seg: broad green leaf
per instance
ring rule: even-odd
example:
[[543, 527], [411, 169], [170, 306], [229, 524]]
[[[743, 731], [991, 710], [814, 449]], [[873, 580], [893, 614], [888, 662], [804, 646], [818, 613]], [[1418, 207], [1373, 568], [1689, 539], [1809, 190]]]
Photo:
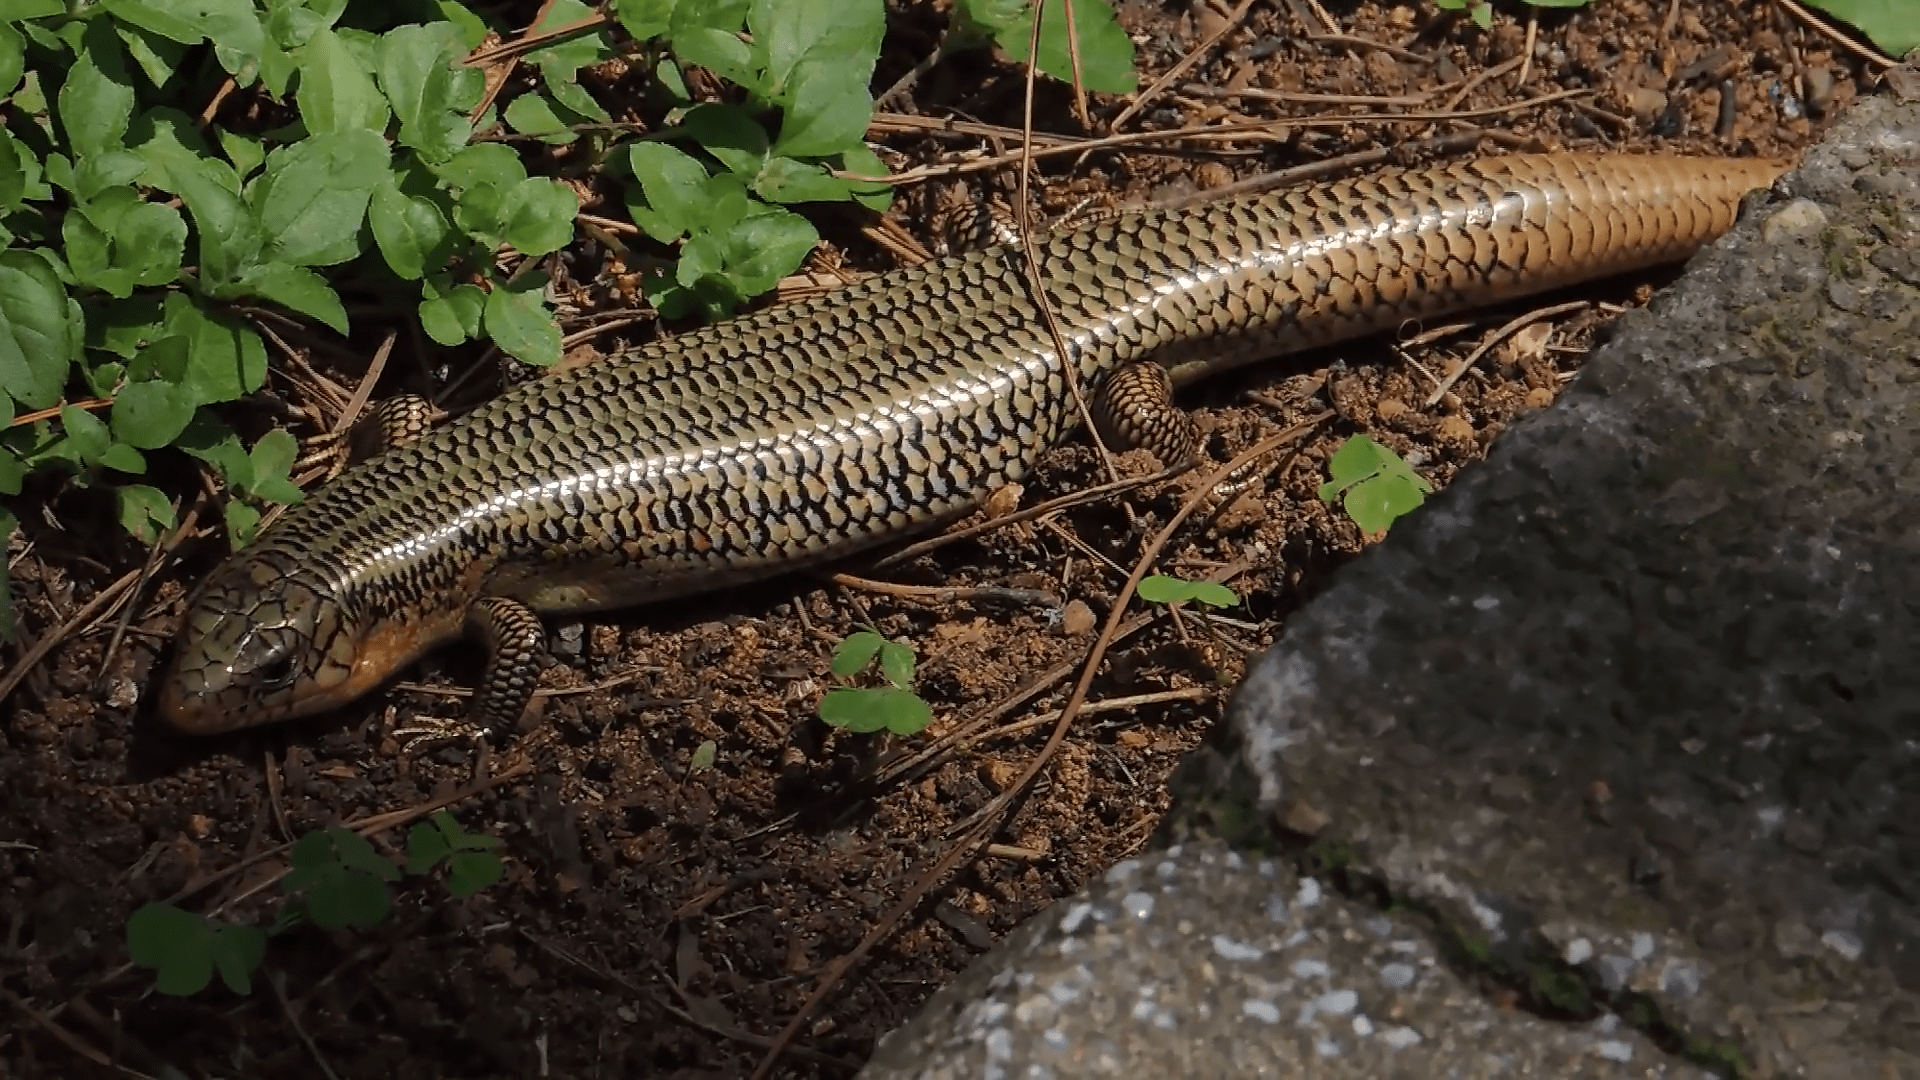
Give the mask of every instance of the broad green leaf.
[[[613, 6], [613, 13], [622, 26], [635, 41], [642, 42], [665, 33], [671, 24], [675, 0], [616, 0]], [[694, 0], [681, 0], [681, 2], [694, 2]]]
[[252, 461], [237, 435], [208, 412], [197, 413], [173, 444], [181, 450], [208, 465], [223, 482], [235, 488], [244, 487], [252, 483]]
[[511, 128], [520, 135], [536, 138], [553, 145], [564, 145], [577, 140], [578, 135], [571, 130], [568, 122], [558, 115], [550, 98], [542, 92], [537, 91], [520, 95], [508, 104], [503, 117]]
[[288, 478], [291, 468], [298, 456], [298, 443], [293, 435], [281, 428], [275, 428], [266, 432], [248, 453], [252, 464], [253, 477], [247, 488], [249, 493], [272, 502], [288, 504], [300, 501], [305, 496]]
[[483, 323], [487, 336], [505, 352], [523, 362], [539, 367], [550, 367], [559, 361], [561, 352], [561, 335], [554, 314], [546, 305], [543, 296], [545, 280], [544, 275], [528, 274], [526, 280], [511, 287], [501, 284], [487, 297]]
[[661, 142], [639, 141], [628, 147], [629, 166], [644, 196], [644, 204], [629, 199], [629, 208], [637, 225], [657, 242], [672, 243], [705, 220], [707, 171], [698, 161], [675, 148]]
[[408, 280], [420, 280], [430, 267], [444, 263], [443, 247], [449, 235], [448, 221], [432, 199], [404, 194], [390, 179], [374, 190], [369, 209], [369, 220], [375, 239], [389, 267], [399, 276]]
[[240, 284], [258, 295], [296, 312], [310, 316], [343, 335], [348, 332], [348, 318], [338, 295], [323, 277], [311, 270], [283, 263], [273, 263], [259, 267], [242, 279]]
[[491, 248], [504, 243], [504, 219], [508, 211], [508, 191], [519, 185], [499, 185], [484, 181], [461, 190], [453, 206], [454, 223], [461, 229]]
[[0, 0], [0, 22], [8, 23], [21, 22], [62, 14], [66, 11], [66, 4], [58, 0]]
[[260, 512], [250, 505], [238, 499], [228, 499], [223, 506], [223, 518], [233, 548], [237, 550], [250, 544], [256, 535], [261, 518]]
[[[128, 298], [136, 286], [161, 286], [175, 279], [180, 270], [187, 230], [185, 220], [170, 206], [140, 201], [131, 188], [108, 188], [99, 199], [66, 216], [62, 230], [68, 244], [69, 262], [80, 279], [118, 298]], [[116, 201], [132, 203], [122, 208], [107, 205]]]
[[359, 254], [359, 234], [373, 190], [387, 176], [390, 153], [380, 134], [369, 130], [350, 130], [315, 136], [269, 154], [264, 175], [248, 193], [268, 240], [265, 252], [272, 259], [305, 266], [336, 265]]
[[463, 190], [482, 183], [488, 183], [505, 188], [527, 178], [526, 169], [513, 149], [501, 143], [480, 143], [466, 147], [444, 163], [435, 165], [433, 170], [450, 187], [456, 190]]
[[250, 975], [260, 967], [265, 955], [267, 935], [256, 927], [233, 925], [217, 925], [211, 943], [211, 956], [224, 984], [234, 993], [244, 995], [250, 993]]
[[59, 400], [71, 363], [79, 357], [84, 328], [77, 305], [72, 303], [49, 262], [30, 252], [13, 248], [0, 253], [0, 387], [28, 409], [47, 409]]
[[[528, 53], [524, 59], [539, 68], [549, 83], [570, 79], [575, 71], [602, 62], [614, 54], [607, 41], [605, 27], [583, 33], [578, 32], [553, 44], [540, 47]], [[543, 8], [543, 16], [535, 26], [535, 32], [544, 32], [574, 24], [593, 14], [593, 10], [578, 0], [553, 0]]]
[[103, 467], [132, 475], [143, 475], [146, 470], [146, 463], [143, 455], [136, 449], [124, 443], [113, 443], [100, 455], [98, 463]]
[[542, 177], [532, 177], [515, 186], [506, 196], [503, 230], [505, 240], [521, 253], [531, 256], [545, 255], [564, 247], [573, 237], [575, 216], [579, 208], [578, 196], [571, 187]]
[[265, 44], [265, 35], [255, 6], [247, 0], [102, 0], [102, 6], [119, 20], [183, 45], [194, 45], [209, 37], [223, 46], [256, 57]]
[[147, 167], [141, 155], [131, 151], [119, 150], [94, 155], [81, 159], [71, 178], [73, 193], [82, 200], [93, 200], [108, 188], [134, 185], [145, 172]]
[[[1884, 52], [1898, 60], [1920, 46], [1920, 3], [1915, 0], [1814, 0], [1813, 5], [1855, 26]], [[1543, 6], [1557, 6], [1570, 5], [1570, 0], [1533, 0]]]
[[[1110, 93], [1129, 93], [1137, 87], [1132, 43], [1117, 21], [1112, 8], [1099, 0], [1074, 0], [1074, 23], [1080, 60], [1080, 74], [1087, 90]], [[1076, 76], [1069, 48], [1068, 24], [1063, 0], [1045, 0], [1038, 64], [1041, 71], [1058, 80], [1071, 83]], [[997, 34], [998, 45], [1016, 60], [1026, 61], [1031, 40], [1031, 9], [1013, 25]]]
[[117, 440], [142, 449], [157, 449], [171, 445], [194, 416], [197, 404], [188, 390], [159, 379], [125, 384], [115, 396], [110, 421], [111, 432]]
[[187, 996], [198, 993], [210, 983], [213, 971], [212, 925], [204, 916], [188, 913], [170, 905], [147, 903], [128, 919], [126, 935], [130, 958], [137, 964], [155, 971], [157, 990], [171, 996]]
[[690, 137], [731, 172], [750, 182], [759, 175], [767, 160], [770, 141], [767, 133], [745, 108], [732, 105], [701, 104], [688, 111], [678, 128], [669, 134]]
[[789, 212], [775, 211], [746, 218], [734, 224], [726, 233], [724, 262], [727, 275], [744, 295], [750, 297], [769, 291], [784, 277], [796, 271], [818, 241], [818, 232], [806, 218]]
[[27, 177], [22, 156], [27, 151], [10, 135], [0, 128], [0, 216], [21, 206], [26, 193]]
[[873, 102], [864, 77], [855, 81], [826, 61], [810, 61], [797, 70], [784, 105], [780, 134], [775, 144], [774, 152], [794, 157], [825, 156], [841, 152], [859, 144], [872, 122]]
[[612, 115], [576, 81], [548, 79], [545, 88], [555, 105], [577, 116], [584, 121], [594, 123], [609, 123]]
[[87, 25], [75, 60], [58, 95], [58, 117], [72, 151], [80, 156], [120, 149], [130, 121], [135, 98], [124, 50], [108, 19], [94, 19]]
[[822, 201], [845, 201], [853, 189], [849, 182], [833, 176], [820, 166], [801, 162], [785, 157], [773, 157], [752, 185], [754, 193], [773, 203], [788, 204]]
[[319, 29], [297, 55], [300, 75], [297, 100], [305, 127], [316, 136], [349, 133], [378, 133], [385, 130], [390, 111], [373, 78], [357, 53], [331, 29]]
[[901, 643], [889, 641], [879, 651], [880, 668], [884, 678], [895, 687], [906, 689], [910, 687], [915, 669], [915, 657], [911, 648]]
[[[91, 299], [86, 306], [88, 334], [85, 344], [87, 348], [105, 352], [130, 360], [158, 345], [162, 317], [161, 296], [148, 294], [122, 300]], [[139, 378], [154, 377], [155, 366], [152, 361], [130, 365]], [[175, 381], [183, 365], [177, 371], [160, 377]], [[184, 361], [184, 342], [180, 342], [179, 357]]]
[[114, 27], [128, 53], [155, 87], [164, 86], [178, 68], [189, 47], [175, 40], [127, 23], [121, 23]]
[[830, 669], [834, 675], [844, 678], [857, 674], [866, 668], [886, 643], [886, 638], [875, 632], [866, 629], [847, 636], [835, 649], [832, 655]]
[[748, 0], [720, 0], [716, 2], [689, 1], [676, 4], [671, 16], [668, 37], [673, 51], [681, 61], [703, 67], [754, 92], [763, 93], [762, 79], [752, 48], [741, 36], [749, 5]]
[[[886, 165], [870, 147], [862, 143], [829, 159], [833, 166], [843, 172], [865, 177], [879, 177], [890, 175]], [[892, 205], [893, 185], [877, 181], [846, 180], [854, 200], [876, 212], [884, 212]]]
[[243, 323], [221, 316], [208, 315], [182, 294], [174, 293], [167, 298], [165, 332], [186, 337], [189, 344], [189, 362], [182, 385], [189, 387], [198, 403], [215, 403], [233, 400], [258, 390], [264, 381], [267, 367], [264, 345], [258, 335]]
[[769, 83], [764, 92], [768, 97], [785, 104], [808, 63], [837, 72], [839, 77], [862, 88], [870, 81], [885, 27], [885, 0], [753, 0], [747, 20], [757, 54], [763, 59]]
[[112, 443], [111, 435], [106, 424], [86, 410], [73, 405], [63, 407], [60, 414], [61, 426], [77, 458], [87, 464], [97, 463]]
[[382, 36], [377, 53], [377, 73], [381, 87], [401, 121], [400, 142], [419, 151], [428, 161], [445, 161], [464, 147], [472, 130], [465, 107], [456, 102], [462, 80], [453, 65], [464, 52], [456, 29], [448, 22], [427, 26], [412, 24], [396, 27]]
[[25, 39], [19, 30], [8, 24], [0, 23], [0, 96], [9, 96], [20, 86], [25, 70]]
[[174, 508], [164, 493], [148, 485], [132, 484], [116, 487], [115, 492], [119, 521], [125, 530], [143, 543], [151, 544], [157, 540], [161, 533], [174, 528]]
[[486, 306], [487, 294], [472, 284], [463, 284], [440, 296], [430, 297], [421, 302], [419, 309], [423, 329], [433, 341], [445, 347], [452, 347], [479, 335], [482, 316]]
[[244, 178], [250, 176], [264, 164], [266, 152], [262, 140], [222, 128], [219, 132], [221, 147], [239, 177]]

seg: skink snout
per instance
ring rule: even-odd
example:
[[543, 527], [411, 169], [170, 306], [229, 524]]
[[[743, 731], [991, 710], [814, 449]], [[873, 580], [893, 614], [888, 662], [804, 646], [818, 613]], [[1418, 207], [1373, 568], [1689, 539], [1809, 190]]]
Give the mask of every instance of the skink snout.
[[175, 659], [160, 689], [158, 710], [173, 728], [191, 734], [210, 734], [318, 713], [335, 703], [328, 689], [346, 678], [325, 644], [340, 628], [340, 611], [319, 583], [269, 553], [242, 553], [217, 569], [190, 600], [177, 642]]

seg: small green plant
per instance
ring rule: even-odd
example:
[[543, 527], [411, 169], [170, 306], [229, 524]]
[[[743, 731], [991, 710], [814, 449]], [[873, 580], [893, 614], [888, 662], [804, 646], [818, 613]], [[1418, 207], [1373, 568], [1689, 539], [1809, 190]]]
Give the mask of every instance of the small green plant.
[[690, 773], [703, 771], [713, 768], [716, 762], [718, 749], [717, 742], [713, 740], [706, 740], [699, 744], [691, 755], [688, 768]]
[[1150, 603], [1171, 604], [1186, 601], [1196, 602], [1210, 608], [1230, 608], [1240, 604], [1240, 598], [1228, 587], [1214, 582], [1197, 582], [1164, 575], [1151, 575], [1142, 580], [1136, 590], [1139, 596]]
[[[288, 898], [268, 930], [227, 923], [166, 904], [150, 903], [136, 911], [127, 924], [128, 949], [133, 962], [156, 972], [156, 988], [165, 995], [190, 996], [206, 988], [215, 972], [233, 993], [249, 994], [252, 974], [263, 963], [268, 937], [307, 923], [329, 929], [366, 928], [381, 922], [391, 910], [390, 884], [402, 877], [403, 868], [382, 855], [360, 834], [338, 826], [305, 834], [294, 844], [291, 854], [292, 869], [280, 883]], [[448, 890], [456, 899], [470, 896], [498, 881], [505, 867], [492, 850], [501, 843], [496, 837], [465, 832], [449, 812], [439, 811], [409, 830], [404, 874], [423, 876], [445, 863]]]
[[1319, 488], [1318, 495], [1322, 501], [1341, 506], [1362, 531], [1373, 532], [1387, 529], [1395, 520], [1419, 507], [1433, 487], [1394, 452], [1364, 435], [1356, 435], [1346, 441], [1336, 452], [1330, 462], [1331, 480]]
[[1809, 0], [1810, 4], [1854, 26], [1879, 48], [1893, 58], [1899, 59], [1916, 49], [1920, 49], [1920, 0]]
[[[1490, 28], [1494, 14], [1494, 8], [1490, 0], [1436, 0], [1438, 6], [1445, 10], [1465, 11], [1470, 19], [1481, 29]], [[1592, 0], [1525, 0], [1530, 7], [1569, 8], [1586, 6]]]
[[[1066, 6], [1063, 0], [1046, 0], [1042, 17], [1038, 70], [1058, 80], [1071, 83], [1076, 76], [1069, 43], [1078, 45], [1080, 78], [1087, 89], [1100, 92], [1129, 93], [1136, 89], [1135, 57], [1131, 40], [1116, 19], [1112, 8], [1099, 0], [1072, 0], [1073, 34], [1070, 40]], [[952, 38], [942, 51], [953, 51], [991, 42], [1016, 60], [1026, 61], [1032, 38], [1033, 6], [1024, 0], [958, 0], [954, 7]]]
[[931, 721], [931, 707], [910, 690], [916, 663], [911, 647], [890, 640], [870, 629], [850, 634], [834, 651], [830, 670], [843, 680], [859, 675], [876, 662], [884, 685], [876, 687], [836, 687], [825, 693], [817, 711], [823, 722], [857, 733], [871, 733], [884, 730], [899, 735], [913, 735], [923, 730]]

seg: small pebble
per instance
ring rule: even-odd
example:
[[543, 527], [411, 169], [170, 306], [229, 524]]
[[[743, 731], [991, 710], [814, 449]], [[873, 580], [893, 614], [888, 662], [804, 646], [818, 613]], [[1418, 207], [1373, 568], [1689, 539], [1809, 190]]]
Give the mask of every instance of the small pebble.
[[1063, 634], [1069, 637], [1080, 637], [1092, 631], [1095, 624], [1095, 616], [1089, 605], [1077, 599], [1067, 603], [1062, 611], [1059, 625]]

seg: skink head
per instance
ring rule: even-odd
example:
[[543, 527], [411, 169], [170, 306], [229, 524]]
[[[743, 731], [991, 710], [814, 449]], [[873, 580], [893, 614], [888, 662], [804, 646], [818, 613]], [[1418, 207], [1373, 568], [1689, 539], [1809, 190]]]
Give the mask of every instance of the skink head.
[[220, 566], [191, 597], [176, 647], [174, 664], [161, 687], [158, 710], [175, 729], [192, 734], [211, 734], [315, 714], [345, 703], [360, 692], [354, 677], [358, 650], [351, 619], [319, 575], [304, 571], [290, 554], [267, 550], [241, 553]]

